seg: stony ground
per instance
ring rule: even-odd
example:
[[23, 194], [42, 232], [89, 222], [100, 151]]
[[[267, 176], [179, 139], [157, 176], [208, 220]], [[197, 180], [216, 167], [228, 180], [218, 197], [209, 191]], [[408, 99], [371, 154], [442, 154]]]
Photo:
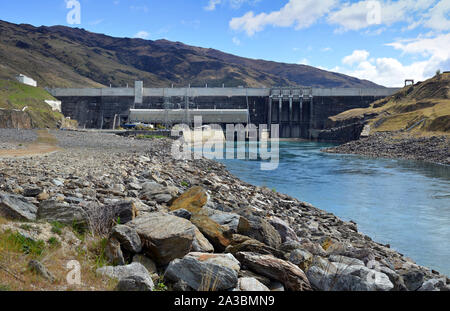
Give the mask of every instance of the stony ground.
[[[104, 253], [109, 262], [95, 274], [119, 279], [117, 290], [145, 290], [156, 289], [189, 290], [450, 290], [450, 279], [430, 269], [416, 265], [412, 260], [358, 232], [356, 223], [342, 221], [334, 215], [288, 196], [242, 182], [228, 172], [222, 164], [205, 159], [193, 161], [174, 160], [170, 155], [171, 141], [167, 139], [137, 140], [106, 134], [52, 131], [63, 151], [45, 156], [19, 159], [3, 159], [0, 163], [0, 214], [7, 220], [0, 223], [0, 233], [5, 225], [11, 230], [11, 220], [45, 226], [46, 222], [72, 224], [85, 224], [92, 234], [105, 237]], [[39, 275], [46, 276], [44, 267]], [[64, 245], [69, 244], [59, 237]], [[95, 271], [98, 266], [89, 268]]]
[[358, 154], [373, 157], [398, 158], [423, 161], [442, 164], [450, 165], [450, 140], [447, 136], [419, 137], [412, 137], [404, 135], [400, 133], [380, 132], [372, 135], [367, 138], [364, 138], [354, 141], [332, 148], [324, 150], [330, 153], [353, 154]]

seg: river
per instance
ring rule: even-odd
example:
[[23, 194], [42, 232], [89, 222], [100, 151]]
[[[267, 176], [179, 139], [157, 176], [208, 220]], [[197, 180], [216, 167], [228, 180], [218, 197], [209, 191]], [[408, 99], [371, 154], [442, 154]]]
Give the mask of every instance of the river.
[[450, 276], [450, 166], [443, 166], [414, 161], [390, 159], [376, 159], [352, 155], [323, 154], [320, 149], [334, 145], [314, 142], [280, 142], [280, 162], [277, 169], [272, 171], [260, 170], [260, 160], [221, 160], [234, 175], [251, 184], [268, 187], [310, 203], [319, 208], [333, 213], [345, 221], [354, 220], [358, 225], [358, 229], [378, 242], [385, 244], [390, 244], [392, 248], [411, 258], [419, 264], [436, 270]]

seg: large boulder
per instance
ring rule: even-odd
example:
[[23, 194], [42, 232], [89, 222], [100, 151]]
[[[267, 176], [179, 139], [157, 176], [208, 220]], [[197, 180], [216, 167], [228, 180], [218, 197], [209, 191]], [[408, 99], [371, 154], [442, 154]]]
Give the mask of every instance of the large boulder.
[[316, 289], [326, 291], [391, 291], [394, 287], [394, 286], [387, 275], [374, 269], [370, 269], [360, 264], [352, 265], [335, 262], [334, 263], [322, 258], [318, 260], [315, 258], [312, 265], [307, 271], [307, 276], [310, 282]]
[[198, 291], [221, 291], [236, 288], [238, 280], [238, 273], [240, 269], [240, 263], [230, 254], [216, 254], [194, 253], [190, 253], [183, 258], [172, 261], [169, 265], [165, 273], [165, 278], [171, 281], [176, 282], [183, 281], [191, 288]]
[[194, 245], [208, 245], [208, 241], [205, 238], [192, 223], [185, 219], [160, 212], [146, 214], [137, 218], [127, 225], [135, 229], [141, 239], [143, 252], [151, 258], [155, 260], [159, 265], [165, 265], [177, 258], [182, 258], [192, 250]]
[[68, 225], [75, 225], [86, 228], [89, 222], [87, 214], [82, 207], [78, 206], [70, 205], [66, 205], [53, 200], [48, 200], [40, 203], [37, 213], [37, 220], [44, 220], [48, 222], [57, 222]]
[[301, 269], [295, 265], [291, 263], [272, 256], [246, 252], [239, 252], [236, 256], [241, 263], [243, 265], [257, 273], [267, 277], [271, 279], [276, 280], [284, 284], [284, 285], [288, 290], [297, 291], [306, 291], [311, 290], [311, 287], [307, 277]]
[[140, 253], [142, 249], [141, 240], [135, 229], [125, 225], [116, 225], [112, 230], [111, 237], [116, 239], [120, 244], [123, 249], [131, 253]]
[[37, 208], [36, 206], [28, 202], [23, 196], [15, 195], [8, 194], [4, 192], [0, 192], [0, 216], [11, 219], [17, 220], [34, 221], [36, 220]]

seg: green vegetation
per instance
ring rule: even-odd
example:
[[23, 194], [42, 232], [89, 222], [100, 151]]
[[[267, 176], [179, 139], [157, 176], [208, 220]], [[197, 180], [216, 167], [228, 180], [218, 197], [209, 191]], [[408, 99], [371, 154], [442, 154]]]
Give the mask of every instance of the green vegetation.
[[60, 235], [62, 234], [62, 230], [64, 227], [64, 225], [56, 221], [51, 223], [52, 228], [51, 231], [56, 234]]
[[19, 233], [13, 233], [9, 230], [4, 233], [0, 235], [0, 249], [5, 249], [24, 253], [22, 254], [30, 255], [34, 257], [40, 256], [43, 252], [45, 248], [45, 242], [41, 240], [35, 241], [30, 238], [24, 236]]
[[22, 84], [17, 81], [0, 80], [0, 108], [9, 110], [14, 109], [21, 111], [26, 107], [29, 107], [23, 112], [31, 118], [32, 126], [34, 128], [56, 128], [59, 121], [63, 120], [63, 116], [61, 113], [52, 111], [52, 108], [44, 100], [57, 100], [43, 89], [38, 87], [33, 87]]
[[141, 134], [136, 136], [136, 139], [163, 139], [167, 137], [160, 135], [143, 135]]
[[51, 237], [47, 242], [53, 249], [58, 248], [62, 245], [61, 244], [57, 238], [53, 237]]
[[185, 187], [189, 187], [189, 183], [185, 181], [182, 181], [181, 184], [181, 186]]

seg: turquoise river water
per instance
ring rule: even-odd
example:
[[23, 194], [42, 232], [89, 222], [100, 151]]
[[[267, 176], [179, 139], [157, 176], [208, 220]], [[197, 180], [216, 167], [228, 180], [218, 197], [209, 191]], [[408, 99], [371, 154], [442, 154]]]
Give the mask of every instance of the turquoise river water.
[[322, 153], [320, 149], [333, 145], [313, 142], [280, 142], [279, 168], [271, 171], [260, 170], [260, 160], [221, 160], [234, 175], [251, 184], [268, 187], [310, 203], [319, 208], [331, 212], [346, 221], [353, 220], [358, 224], [358, 229], [378, 242], [386, 244], [423, 265], [450, 276], [450, 166], [443, 166], [414, 161], [387, 159], [376, 159], [352, 155], [341, 155]]

